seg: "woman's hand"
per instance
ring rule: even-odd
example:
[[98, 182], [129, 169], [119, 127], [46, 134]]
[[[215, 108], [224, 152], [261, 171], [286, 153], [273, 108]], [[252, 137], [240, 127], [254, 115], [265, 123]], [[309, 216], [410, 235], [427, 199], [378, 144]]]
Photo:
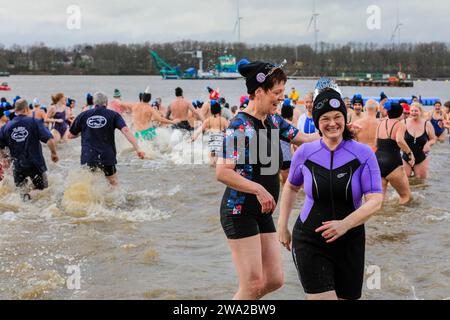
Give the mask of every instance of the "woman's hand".
[[292, 237], [290, 231], [286, 228], [279, 228], [278, 233], [279, 242], [289, 251], [291, 251], [291, 245], [290, 247]]
[[408, 164], [413, 168], [415, 164], [415, 158], [412, 152], [409, 157], [409, 159]]
[[259, 185], [258, 184], [257, 190], [255, 194], [257, 198], [257, 199], [261, 205], [262, 209], [262, 213], [271, 213], [275, 210], [276, 204], [276, 203], [273, 197], [263, 186]]
[[326, 243], [330, 243], [333, 242], [343, 235], [348, 231], [348, 227], [344, 220], [333, 220], [335, 221], [331, 221], [323, 222], [323, 225], [315, 230], [316, 233], [322, 232], [322, 237], [326, 239], [327, 239]]

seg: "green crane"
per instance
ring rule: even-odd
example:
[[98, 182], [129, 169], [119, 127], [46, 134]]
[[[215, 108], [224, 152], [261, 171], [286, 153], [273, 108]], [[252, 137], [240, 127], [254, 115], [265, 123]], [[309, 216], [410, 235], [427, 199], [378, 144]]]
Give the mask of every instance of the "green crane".
[[181, 75], [178, 67], [173, 67], [160, 57], [159, 57], [157, 53], [151, 50], [150, 49], [150, 54], [156, 67], [158, 68], [160, 73], [164, 80], [165, 79], [178, 79], [182, 76]]

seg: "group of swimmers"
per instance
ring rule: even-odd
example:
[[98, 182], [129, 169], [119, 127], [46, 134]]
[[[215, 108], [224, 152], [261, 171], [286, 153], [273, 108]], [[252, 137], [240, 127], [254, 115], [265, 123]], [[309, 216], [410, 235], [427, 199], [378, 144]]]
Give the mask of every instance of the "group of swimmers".
[[[411, 199], [408, 178], [413, 174], [419, 178], [426, 178], [431, 146], [438, 140], [445, 141], [445, 132], [450, 129], [450, 103], [446, 103], [443, 111], [439, 102], [431, 113], [425, 116], [419, 102], [392, 104], [383, 93], [379, 102], [370, 100], [365, 103], [359, 94], [350, 99], [343, 98], [337, 85], [329, 79], [320, 79], [314, 91], [304, 97], [305, 112], [301, 113], [284, 93], [287, 79], [282, 67], [263, 62], [244, 62], [239, 64], [239, 71], [246, 79], [247, 95], [240, 98], [240, 107], [230, 107], [215, 89], [207, 88], [211, 98], [206, 102], [185, 100], [182, 88], [175, 88], [175, 99], [165, 108], [159, 98], [152, 103], [148, 89], [140, 95], [138, 102], [123, 102], [119, 90], [115, 90], [111, 102], [102, 91], [86, 97], [86, 104], [76, 117], [73, 111], [74, 101], [69, 101], [63, 93], [55, 94], [46, 113], [35, 99], [31, 105], [24, 99], [16, 99], [13, 104], [14, 117], [2, 120], [0, 131], [0, 149], [1, 165], [4, 169], [13, 160], [13, 175], [16, 186], [22, 188], [30, 178], [36, 192], [47, 187], [46, 166], [40, 143], [48, 144], [53, 162], [58, 162], [57, 142], [81, 137], [81, 163], [93, 171], [101, 170], [112, 185], [117, 185], [116, 153], [114, 131], [119, 129], [133, 147], [138, 157], [144, 160], [145, 154], [139, 147], [138, 140], [152, 141], [157, 135], [156, 127], [167, 126], [186, 132], [193, 142], [203, 133], [207, 133], [211, 163], [216, 167], [216, 179], [227, 186], [221, 202], [220, 218], [239, 277], [239, 287], [234, 299], [257, 299], [283, 286], [283, 273], [280, 244], [291, 251], [299, 277], [308, 299], [358, 299], [361, 295], [364, 264], [365, 239], [364, 224], [382, 205], [388, 182], [398, 191], [402, 205]], [[306, 197], [303, 208], [291, 234], [288, 228], [288, 221], [297, 193], [302, 186]], [[280, 180], [284, 185], [277, 233], [272, 216], [280, 195]], [[127, 126], [126, 120], [131, 121], [134, 134]], [[31, 198], [35, 195], [30, 192], [22, 195]], [[269, 170], [275, 164], [276, 171]]]

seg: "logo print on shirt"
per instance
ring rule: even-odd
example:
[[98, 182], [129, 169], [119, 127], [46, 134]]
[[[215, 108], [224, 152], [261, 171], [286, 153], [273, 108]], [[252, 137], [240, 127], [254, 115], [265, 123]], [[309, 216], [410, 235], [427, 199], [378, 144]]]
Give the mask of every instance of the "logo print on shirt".
[[342, 174], [338, 174], [337, 177], [338, 178], [340, 179], [346, 176], [348, 174], [346, 173], [340, 173]]
[[86, 122], [88, 126], [89, 127], [95, 129], [101, 128], [105, 126], [107, 124], [107, 120], [105, 117], [96, 115], [98, 116], [92, 116], [88, 118]]
[[25, 141], [29, 134], [29, 132], [23, 127], [16, 127], [18, 128], [14, 128], [12, 133], [11, 136], [12, 139], [17, 142], [21, 142]]

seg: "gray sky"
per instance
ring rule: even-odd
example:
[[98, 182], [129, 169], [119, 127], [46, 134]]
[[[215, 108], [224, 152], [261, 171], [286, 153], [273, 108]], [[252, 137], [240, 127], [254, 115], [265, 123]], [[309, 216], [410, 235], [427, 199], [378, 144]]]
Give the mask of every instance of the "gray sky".
[[[237, 40], [237, 34], [233, 30], [237, 15], [237, 0], [94, 0], [47, 0], [41, 1], [19, 0], [0, 0], [0, 43], [9, 46], [13, 44], [27, 45], [41, 41], [50, 46], [66, 46], [81, 43], [95, 43], [115, 41], [123, 43], [161, 42], [182, 40], [219, 41], [232, 42]], [[396, 24], [397, 9], [396, 0], [317, 0], [319, 35], [319, 41], [338, 43], [363, 42], [389, 43]], [[241, 40], [249, 44], [268, 43], [272, 44], [297, 43], [313, 44], [314, 38], [312, 29], [306, 31], [312, 12], [313, 0], [240, 0], [240, 14], [243, 18], [241, 26]], [[449, 42], [450, 34], [446, 15], [450, 12], [450, 0], [398, 0], [402, 25], [400, 38], [402, 42], [423, 42], [440, 41]], [[366, 22], [370, 16], [366, 12], [369, 5], [378, 5], [381, 10], [381, 30], [368, 30]], [[69, 5], [78, 5], [81, 11], [81, 30], [70, 30], [65, 26], [70, 15], [66, 12]]]

